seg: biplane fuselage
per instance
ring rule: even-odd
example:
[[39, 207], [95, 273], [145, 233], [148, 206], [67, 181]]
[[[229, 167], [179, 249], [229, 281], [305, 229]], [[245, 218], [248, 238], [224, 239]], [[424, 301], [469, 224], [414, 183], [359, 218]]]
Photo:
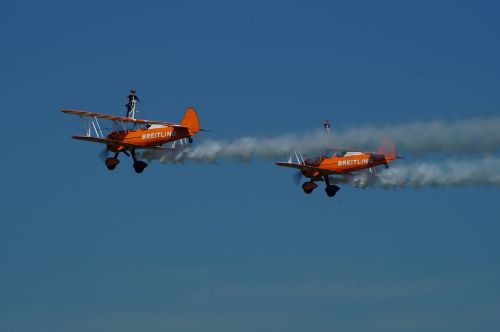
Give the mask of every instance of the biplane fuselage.
[[[112, 140], [134, 145], [145, 148], [159, 146], [173, 142], [177, 140], [191, 137], [192, 133], [185, 128], [174, 127], [158, 125], [151, 125], [155, 127], [134, 129], [114, 131], [108, 134], [107, 138]], [[108, 150], [115, 152], [126, 150], [127, 146], [116, 144], [107, 144]]]
[[[143, 161], [138, 160], [136, 156], [136, 150], [141, 149], [152, 149], [156, 150], [175, 149], [175, 141], [187, 139], [189, 143], [193, 142], [193, 136], [201, 131], [198, 115], [194, 108], [189, 107], [179, 125], [168, 122], [139, 119], [89, 112], [74, 110], [62, 110], [65, 113], [79, 116], [84, 124], [85, 135], [73, 136], [74, 139], [91, 142], [105, 144], [108, 151], [114, 152], [114, 157], [106, 159], [105, 164], [109, 170], [113, 170], [119, 163], [118, 156], [122, 151], [127, 157], [131, 155], [134, 161], [134, 168], [137, 173], [141, 173], [148, 164]], [[111, 121], [113, 125], [113, 129], [102, 127], [99, 120], [106, 121]], [[167, 143], [172, 143], [171, 146], [163, 147]]]
[[324, 156], [314, 159], [307, 159], [303, 162], [309, 166], [316, 167], [320, 170], [304, 169], [302, 172], [305, 177], [312, 178], [317, 178], [322, 176], [326, 172], [333, 174], [347, 174], [365, 169], [388, 164], [393, 161], [392, 159], [383, 154], [376, 153], [352, 152], [346, 151], [348, 152], [340, 152], [330, 157]]
[[300, 171], [300, 175], [310, 179], [301, 186], [306, 194], [310, 194], [318, 185], [313, 182], [320, 181], [324, 181], [326, 185], [326, 192], [328, 196], [333, 197], [340, 188], [330, 183], [330, 176], [337, 175], [349, 176], [355, 172], [376, 167], [382, 165], [387, 166], [397, 158], [397, 153], [394, 144], [389, 140], [385, 140], [376, 152], [350, 151], [338, 151], [315, 158], [306, 158], [308, 159], [299, 158], [297, 154], [298, 163], [293, 163], [291, 159], [287, 162], [281, 162], [275, 163], [279, 166], [295, 168]]

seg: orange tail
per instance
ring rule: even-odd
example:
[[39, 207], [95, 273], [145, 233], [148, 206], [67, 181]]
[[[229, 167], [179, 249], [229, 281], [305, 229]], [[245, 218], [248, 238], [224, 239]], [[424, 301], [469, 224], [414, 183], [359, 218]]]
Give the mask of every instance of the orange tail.
[[383, 154], [388, 161], [392, 161], [396, 159], [397, 157], [397, 151], [394, 143], [391, 139], [385, 138], [382, 143], [379, 147], [377, 151], [377, 153]]
[[181, 125], [187, 127], [191, 135], [198, 133], [200, 130], [200, 124], [199, 119], [197, 113], [195, 109], [191, 107], [188, 107], [183, 118], [181, 122]]

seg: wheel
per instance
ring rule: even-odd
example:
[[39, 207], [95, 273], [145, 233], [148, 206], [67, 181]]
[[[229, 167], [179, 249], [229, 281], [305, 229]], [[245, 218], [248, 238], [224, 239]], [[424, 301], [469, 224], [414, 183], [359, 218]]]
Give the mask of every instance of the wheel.
[[193, 143], [193, 141], [192, 137], [188, 137], [188, 141], [189, 143]]
[[117, 158], [107, 158], [105, 162], [106, 166], [107, 166], [108, 170], [114, 170], [116, 167], [120, 162]]
[[340, 187], [334, 185], [330, 185], [325, 188], [325, 190], [326, 194], [330, 197], [331, 197], [335, 196], [337, 192], [340, 188]]
[[302, 186], [304, 193], [308, 194], [312, 193], [314, 189], [318, 186], [316, 183], [312, 182], [305, 182]]
[[134, 162], [133, 166], [136, 173], [142, 173], [143, 171], [148, 165], [146, 162], [140, 161], [136, 161], [138, 162]]
[[137, 161], [135, 162], [134, 162], [133, 166], [136, 173], [142, 173], [143, 171], [148, 165], [146, 162], [141, 161]]

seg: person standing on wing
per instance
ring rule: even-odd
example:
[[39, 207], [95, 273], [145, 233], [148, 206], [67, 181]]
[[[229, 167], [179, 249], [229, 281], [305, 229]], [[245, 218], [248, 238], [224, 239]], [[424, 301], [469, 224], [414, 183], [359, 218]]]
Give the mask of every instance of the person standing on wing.
[[137, 92], [134, 90], [130, 90], [130, 92], [127, 98], [128, 98], [128, 103], [126, 104], [127, 110], [127, 114], [126, 116], [131, 118], [135, 118], [136, 104], [138, 102], [140, 102], [140, 100], [135, 93]]
[[326, 119], [323, 122], [323, 124], [325, 132], [328, 132], [326, 133], [330, 132], [330, 121]]

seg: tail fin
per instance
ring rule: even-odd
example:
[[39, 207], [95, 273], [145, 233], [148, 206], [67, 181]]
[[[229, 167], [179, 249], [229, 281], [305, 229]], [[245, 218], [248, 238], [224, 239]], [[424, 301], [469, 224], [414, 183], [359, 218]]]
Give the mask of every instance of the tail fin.
[[397, 157], [397, 151], [394, 143], [391, 139], [387, 138], [385, 138], [382, 142], [377, 151], [377, 153], [383, 154], [387, 160], [392, 161], [396, 159]]
[[191, 134], [195, 134], [199, 132], [200, 130], [200, 124], [198, 116], [196, 110], [192, 107], [188, 107], [183, 118], [181, 122], [181, 125], [187, 127], [190, 133]]

